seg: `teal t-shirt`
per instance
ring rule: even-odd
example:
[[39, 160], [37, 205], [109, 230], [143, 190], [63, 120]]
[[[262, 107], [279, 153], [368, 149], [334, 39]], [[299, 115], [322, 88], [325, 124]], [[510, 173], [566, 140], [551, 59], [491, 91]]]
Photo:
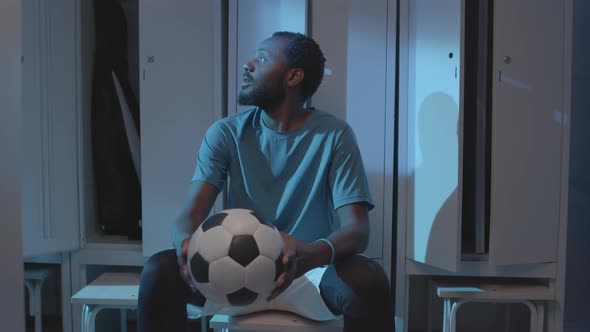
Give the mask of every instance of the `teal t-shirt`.
[[192, 180], [207, 182], [222, 190], [227, 180], [227, 195], [224, 208], [243, 208], [252, 210], [266, 222], [274, 224], [279, 230], [287, 232], [297, 239], [310, 242], [328, 235], [340, 225], [334, 210], [349, 203], [366, 202], [371, 210], [373, 204], [360, 152], [352, 129], [346, 122], [324, 111], [315, 109], [302, 126], [292, 131], [279, 132], [269, 129], [263, 122], [260, 108], [254, 108], [217, 121], [208, 129], [198, 153], [196, 167]]

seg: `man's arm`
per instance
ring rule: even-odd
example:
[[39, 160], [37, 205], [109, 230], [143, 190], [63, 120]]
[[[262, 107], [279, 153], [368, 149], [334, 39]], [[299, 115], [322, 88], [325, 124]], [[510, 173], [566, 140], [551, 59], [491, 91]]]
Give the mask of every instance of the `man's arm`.
[[[340, 228], [329, 235], [327, 238], [333, 245], [335, 250], [335, 261], [343, 258], [362, 253], [367, 248], [369, 239], [370, 227], [368, 213], [368, 208], [366, 203], [352, 203], [341, 207], [336, 210], [338, 214], [341, 224]], [[329, 264], [332, 254], [330, 246], [324, 242], [313, 242], [303, 248], [306, 252], [302, 255], [304, 267], [310, 269]]]
[[[293, 280], [301, 276], [308, 271], [314, 268], [329, 264], [332, 256], [331, 248], [326, 242], [319, 242], [306, 243], [298, 240], [285, 233], [281, 233], [285, 244], [283, 263], [286, 267], [284, 272], [279, 276], [276, 282], [277, 287], [273, 291], [267, 300], [272, 300], [287, 288], [291, 284]], [[368, 205], [365, 203], [352, 203], [336, 209], [341, 223], [341, 227], [329, 235], [327, 239], [331, 242], [335, 250], [335, 261], [357, 254], [362, 253], [368, 246], [370, 228], [368, 214]]]
[[173, 228], [173, 245], [179, 254], [180, 252], [182, 242], [193, 234], [199, 226], [207, 217], [220, 191], [218, 188], [213, 185], [206, 182], [194, 181], [190, 183], [186, 201], [184, 206]]
[[190, 185], [185, 205], [173, 228], [172, 241], [178, 257], [177, 261], [179, 266], [181, 276], [194, 292], [195, 288], [192, 284], [187, 264], [187, 254], [188, 246], [191, 237], [194, 232], [207, 217], [220, 191], [218, 188], [211, 184], [205, 182], [193, 181]]

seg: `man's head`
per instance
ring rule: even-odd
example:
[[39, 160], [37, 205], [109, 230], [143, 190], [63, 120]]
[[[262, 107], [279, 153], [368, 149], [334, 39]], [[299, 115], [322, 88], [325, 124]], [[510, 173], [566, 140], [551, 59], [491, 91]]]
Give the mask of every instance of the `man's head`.
[[302, 34], [289, 32], [275, 32], [272, 37], [263, 41], [259, 46], [256, 52], [256, 56], [244, 65], [243, 83], [238, 100], [240, 104], [257, 106], [267, 109], [279, 104], [286, 98], [288, 94], [296, 100], [303, 102], [313, 95], [319, 86], [323, 78], [325, 59], [319, 45], [312, 39]]

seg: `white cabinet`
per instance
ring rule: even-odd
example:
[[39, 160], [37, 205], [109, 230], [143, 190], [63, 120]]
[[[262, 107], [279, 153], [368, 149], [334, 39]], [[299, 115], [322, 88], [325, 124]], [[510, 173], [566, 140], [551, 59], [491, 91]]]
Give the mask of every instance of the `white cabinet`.
[[20, 0], [0, 1], [0, 12], [2, 16], [0, 23], [0, 127], [0, 154], [2, 159], [0, 163], [0, 218], [2, 222], [0, 263], [3, 270], [0, 280], [0, 319], [3, 331], [25, 331], [25, 297], [23, 273], [21, 227], [22, 210], [21, 206], [22, 198], [22, 171], [24, 154], [22, 145], [23, 137], [21, 128], [23, 124], [21, 107], [22, 79], [21, 64], [22, 6]]
[[214, 95], [213, 77], [221, 73], [215, 65], [221, 59], [214, 59], [215, 44], [221, 41], [214, 41], [214, 1], [200, 1], [178, 0], [165, 2], [153, 0], [139, 2], [140, 59], [141, 73], [140, 84], [141, 118], [143, 254], [149, 256], [171, 246], [170, 230], [181, 209], [194, 169], [198, 148], [207, 129], [222, 113], [214, 109]]
[[79, 184], [77, 175], [79, 148], [77, 137], [79, 133], [79, 73], [75, 65], [78, 59], [77, 40], [78, 42], [77, 17], [78, 4], [76, 0], [33, 0], [22, 2], [22, 43], [23, 65], [22, 89], [23, 124], [22, 128], [23, 140], [23, 253], [25, 257], [77, 249], [80, 241], [79, 206], [78, 194]]
[[564, 61], [565, 7], [562, 0], [527, 0], [515, 2], [508, 0], [494, 0], [494, 14], [497, 18], [494, 25], [493, 89], [491, 172], [490, 261], [497, 265], [525, 264], [557, 261], [561, 198], [562, 190], [568, 190], [563, 185], [568, 179], [562, 179], [563, 155], [564, 127], [570, 111], [565, 108], [562, 87], [564, 83]]
[[[24, 164], [23, 211], [24, 247], [25, 257], [79, 249], [92, 251], [96, 246], [123, 245], [126, 250], [137, 250], [145, 256], [170, 247], [170, 229], [183, 203], [196, 161], [196, 154], [207, 127], [222, 114], [218, 88], [212, 82], [220, 79], [222, 60], [214, 57], [221, 47], [220, 24], [221, 11], [216, 1], [178, 1], [173, 2], [139, 1], [140, 41], [140, 94], [143, 200], [143, 242], [127, 241], [118, 237], [104, 237], [99, 234], [93, 196], [94, 184], [92, 169], [102, 166], [91, 161], [90, 107], [94, 45], [93, 7], [90, 2], [75, 0], [37, 1], [23, 1], [23, 98]], [[105, 265], [118, 258], [104, 255]], [[134, 263], [142, 264], [142, 258]]]
[[[567, 214], [567, 189], [569, 129], [569, 103], [571, 40], [571, 2], [558, 0], [522, 1], [405, 0], [400, 2], [400, 123], [398, 246], [397, 259], [403, 262], [397, 266], [397, 314], [399, 331], [407, 330], [409, 287], [413, 275], [536, 278], [548, 282], [556, 297], [548, 312], [549, 331], [558, 331], [563, 312], [563, 290], [565, 258], [565, 229]], [[467, 34], [473, 26], [466, 25], [467, 5], [489, 6], [490, 13], [479, 18], [489, 19], [487, 38], [479, 41], [492, 47], [477, 56], [468, 57]], [[466, 252], [463, 243], [462, 225], [478, 221], [486, 239], [481, 253]], [[483, 70], [486, 92], [477, 96], [476, 103], [467, 103], [469, 69]], [[477, 146], [478, 151], [485, 150], [484, 163], [466, 149], [469, 139], [485, 137], [486, 142]], [[465, 188], [467, 167], [477, 168], [479, 191]], [[476, 211], [466, 216], [466, 205], [475, 202], [467, 195], [482, 194], [483, 200], [474, 205]], [[480, 136], [466, 136], [465, 125], [485, 129]], [[467, 122], [466, 117], [482, 110], [487, 113], [477, 121]]]
[[[481, 274], [481, 268], [491, 274], [523, 275], [523, 272], [510, 272], [509, 266], [539, 264], [545, 277], [555, 276], [557, 270], [558, 230], [561, 221], [560, 208], [566, 206], [561, 199], [564, 183], [562, 171], [568, 162], [563, 150], [567, 112], [562, 87], [566, 73], [563, 42], [565, 36], [565, 5], [559, 0], [535, 1], [494, 1], [493, 14], [492, 69], [489, 78], [492, 87], [489, 101], [491, 114], [489, 143], [491, 150], [485, 167], [489, 167], [489, 237], [489, 251], [479, 256], [477, 263], [463, 261], [465, 252], [461, 249], [461, 223], [474, 222], [462, 216], [464, 167], [481, 167], [464, 159], [473, 157], [464, 154], [464, 127], [475, 123], [463, 123], [467, 113], [476, 111], [474, 104], [465, 105], [465, 63], [479, 60], [465, 58], [465, 2], [460, 0], [445, 1], [420, 0], [407, 2], [407, 43], [405, 48], [408, 80], [402, 94], [408, 104], [400, 116], [401, 126], [407, 126], [407, 135], [401, 138], [407, 151], [400, 158], [400, 175], [406, 178], [402, 201], [406, 214], [400, 220], [406, 226], [406, 256], [415, 272], [424, 273], [430, 269], [431, 273]], [[480, 265], [479, 272], [467, 272], [466, 267]]]
[[[92, 162], [90, 113], [94, 48], [94, 12], [92, 2], [79, 0], [23, 0], [23, 136], [24, 140], [23, 229], [24, 253], [26, 257], [71, 251], [71, 284], [62, 284], [62, 290], [79, 290], [86, 282], [86, 265], [116, 265], [141, 266], [150, 254], [171, 247], [171, 227], [183, 204], [196, 161], [196, 153], [206, 130], [213, 121], [221, 117], [223, 105], [220, 88], [223, 59], [219, 55], [222, 43], [221, 32], [222, 12], [218, 1], [137, 1], [134, 7], [140, 9], [134, 14], [139, 16], [139, 68], [130, 71], [140, 74], [141, 154], [143, 225], [143, 241], [130, 241], [120, 236], [103, 236], [99, 229], [94, 193], [93, 168], [102, 166]], [[74, 328], [79, 326], [79, 307], [73, 307]], [[67, 291], [63, 295], [64, 311], [69, 312]], [[70, 266], [67, 260], [67, 281], [70, 276]], [[72, 329], [64, 321], [64, 331]]]
[[223, 113], [219, 87], [211, 82], [220, 82], [222, 59], [215, 57], [221, 48], [221, 11], [217, 1], [139, 1], [140, 36], [140, 95], [143, 197], [143, 241], [130, 241], [123, 237], [100, 235], [95, 203], [93, 169], [100, 166], [92, 162], [90, 114], [95, 29], [92, 1], [72, 0], [33, 0], [22, 2], [23, 106], [22, 119], [23, 157], [23, 252], [27, 259], [54, 253], [72, 251], [71, 261], [62, 261], [62, 299], [65, 331], [72, 330], [68, 323], [71, 314], [75, 327], [79, 326], [79, 308], [75, 307], [72, 315], [69, 309], [69, 290], [76, 291], [86, 284], [86, 266], [90, 264], [141, 266], [149, 255], [170, 247], [170, 227], [176, 218], [184, 199], [196, 160], [196, 152], [207, 127]]
[[463, 136], [460, 127], [460, 120], [463, 110], [462, 90], [463, 60], [462, 40], [463, 36], [462, 0], [437, 1], [425, 0], [410, 1], [409, 14], [409, 37], [407, 71], [407, 99], [408, 105], [406, 122], [399, 125], [407, 125], [407, 158], [400, 158], [401, 169], [404, 169], [403, 175], [408, 177], [408, 186], [406, 206], [407, 220], [407, 257], [415, 261], [452, 271], [457, 271], [461, 249], [461, 177], [462, 143]]

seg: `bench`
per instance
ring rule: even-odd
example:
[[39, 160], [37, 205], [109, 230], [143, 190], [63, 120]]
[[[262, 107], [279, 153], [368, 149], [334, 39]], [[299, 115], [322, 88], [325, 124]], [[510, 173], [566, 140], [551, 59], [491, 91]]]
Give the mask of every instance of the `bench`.
[[[121, 309], [121, 331], [126, 331], [126, 309], [137, 309], [137, 302], [139, 286], [140, 274], [135, 273], [106, 272], [72, 296], [71, 303], [83, 306], [82, 313], [81, 332], [94, 332], [96, 316], [102, 309]], [[342, 321], [338, 320], [326, 322], [316, 322], [290, 313], [270, 311], [240, 316], [230, 317], [222, 315], [214, 315], [210, 322], [210, 326], [215, 332], [228, 331], [275, 331], [288, 332], [292, 331], [311, 332], [342, 332]], [[187, 305], [187, 316], [192, 319], [198, 318], [200, 311], [195, 307]], [[206, 320], [202, 319], [202, 330], [206, 331]]]
[[530, 332], [543, 332], [544, 324], [544, 313], [545, 303], [553, 299], [553, 293], [549, 287], [540, 284], [508, 283], [496, 283], [453, 282], [449, 283], [435, 283], [437, 296], [443, 299], [443, 332], [456, 332], [456, 317], [458, 309], [464, 304], [472, 302], [497, 303], [522, 303], [528, 307], [531, 315], [530, 324]]
[[83, 305], [82, 309], [81, 332], [94, 332], [95, 328], [95, 320], [98, 313], [104, 309], [121, 309], [121, 331], [126, 332], [126, 309], [136, 309], [139, 286], [140, 273], [130, 273], [108, 272], [103, 274], [72, 296], [71, 303]]
[[266, 311], [263, 312], [231, 317], [223, 315], [214, 315], [209, 324], [210, 327], [216, 332], [252, 331], [259, 332], [272, 332], [270, 331], [281, 332], [341, 332], [343, 328], [343, 320], [334, 320], [322, 322], [314, 321], [291, 313], [278, 311]]

